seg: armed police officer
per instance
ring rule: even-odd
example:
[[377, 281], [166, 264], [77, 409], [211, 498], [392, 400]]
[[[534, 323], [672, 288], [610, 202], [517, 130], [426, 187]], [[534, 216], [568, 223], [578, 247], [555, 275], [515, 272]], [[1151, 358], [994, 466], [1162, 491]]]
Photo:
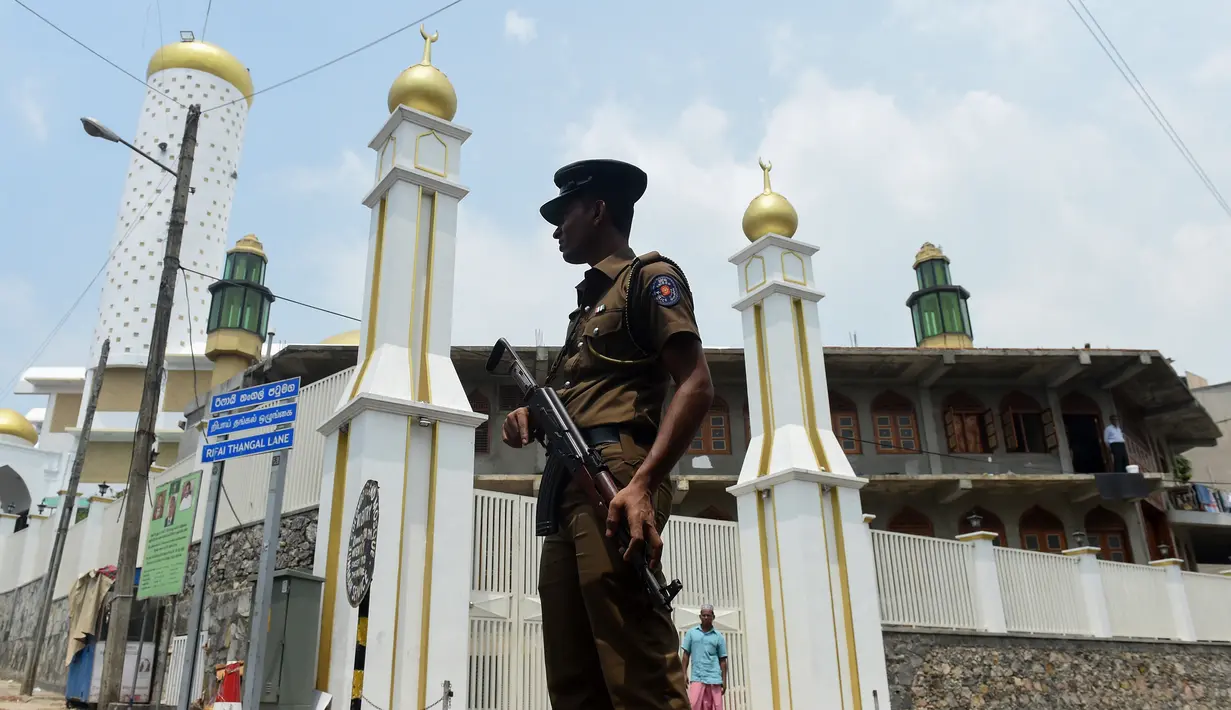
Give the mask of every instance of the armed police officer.
[[[595, 448], [622, 488], [611, 504], [607, 521], [600, 519], [583, 492], [570, 482], [559, 499], [558, 528], [543, 541], [539, 580], [548, 688], [553, 710], [687, 710], [689, 706], [676, 629], [668, 613], [651, 605], [628, 560], [646, 552], [656, 568], [661, 558], [661, 533], [669, 517], [673, 490], [668, 474], [691, 443], [713, 400], [713, 386], [697, 328], [692, 295], [684, 273], [671, 261], [653, 251], [638, 257], [628, 244], [635, 203], [647, 188], [647, 175], [634, 165], [612, 160], [586, 160], [561, 168], [553, 177], [560, 194], [542, 206], [539, 213], [556, 228], [554, 234], [565, 262], [590, 266], [576, 289], [576, 309], [571, 313], [567, 339], [546, 377], [590, 446]], [[535, 428], [525, 407], [507, 415], [502, 434], [505, 443], [517, 449], [533, 441]], [[620, 524], [627, 522], [632, 541], [622, 558], [613, 537]], [[665, 413], [664, 404], [670, 382], [677, 388]]]

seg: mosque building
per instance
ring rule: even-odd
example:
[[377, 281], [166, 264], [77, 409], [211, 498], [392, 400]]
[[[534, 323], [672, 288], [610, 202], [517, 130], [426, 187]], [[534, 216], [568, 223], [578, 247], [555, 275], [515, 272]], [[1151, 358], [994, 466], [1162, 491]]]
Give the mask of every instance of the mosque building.
[[[1191, 565], [1210, 563], [1170, 528], [1167, 492], [1176, 456], [1193, 447], [1212, 446], [1222, 432], [1158, 350], [976, 348], [969, 291], [954, 282], [949, 258], [938, 245], [924, 243], [913, 259], [914, 289], [906, 300], [914, 347], [825, 347], [825, 363], [832, 428], [857, 474], [866, 480], [863, 502], [875, 528], [945, 538], [976, 529], [995, 530], [1004, 546], [1055, 552], [1072, 546], [1074, 531], [1101, 538], [1103, 559], [1143, 563], [1179, 549]], [[362, 358], [360, 330], [345, 331], [318, 344], [290, 344], [261, 358], [273, 296], [263, 284], [267, 259], [258, 239], [245, 236], [228, 251], [226, 235], [248, 100], [205, 114], [183, 251], [186, 266], [223, 277], [211, 285], [195, 275], [188, 280], [188, 298], [177, 292], [157, 436], [161, 443], [157, 465], [167, 465], [201, 445], [196, 428], [205, 392], [300, 376], [304, 387], [350, 370]], [[85, 463], [83, 482], [122, 485], [128, 466], [144, 365], [168, 200], [158, 192], [159, 175], [135, 156], [125, 184], [93, 347], [110, 335], [113, 350]], [[13, 412], [0, 412], [0, 503], [24, 504], [12, 483], [15, 470], [35, 503], [62, 488], [91, 373], [83, 368], [33, 368], [26, 372], [18, 393], [47, 395], [48, 405], [33, 423]], [[743, 347], [706, 349], [717, 392], [711, 413], [674, 472], [676, 513], [731, 520], [736, 506], [727, 489], [735, 483], [751, 437]], [[474, 435], [476, 488], [533, 496], [544, 461], [536, 446], [513, 450], [498, 443], [502, 419], [521, 401], [516, 388], [485, 371], [490, 346], [454, 346], [450, 355], [473, 411], [490, 416]], [[247, 72], [229, 53], [200, 41], [160, 49], [150, 64], [151, 84], [182, 101], [227, 102], [252, 92]], [[403, 105], [450, 122], [457, 110], [457, 96], [447, 77], [431, 65], [429, 41], [423, 61], [402, 72], [388, 93], [390, 112]], [[771, 188], [769, 163], [762, 165], [763, 190], [750, 202], [740, 226], [751, 241], [771, 232], [791, 239], [800, 227], [798, 214], [787, 198]], [[1101, 432], [1113, 412], [1121, 418], [1131, 462], [1140, 467], [1147, 498], [1119, 496], [1102, 486], [1110, 463]], [[136, 144], [158, 156], [174, 150], [178, 110], [153, 91], [146, 98]], [[555, 353], [553, 347], [517, 348], [524, 361], [542, 377]], [[303, 438], [322, 436], [306, 417], [296, 425]], [[293, 458], [289, 475], [321, 475], [319, 470], [298, 472]]]
[[[219, 355], [219, 367], [233, 374], [236, 362], [255, 349], [248, 334], [226, 327], [207, 337], [207, 325], [213, 315], [225, 319], [244, 309], [233, 301], [255, 291], [259, 300], [270, 296], [259, 284], [241, 287], [234, 284], [252, 279], [252, 268], [263, 272], [264, 254], [255, 238], [245, 238], [228, 254], [228, 233], [253, 85], [248, 69], [228, 51], [204, 41], [186, 39], [157, 49], [147, 67], [148, 88], [131, 143], [160, 162], [176, 165], [188, 105], [202, 106], [180, 258], [184, 268], [232, 279], [211, 287], [212, 280], [183, 270], [178, 276], [167, 341], [165, 370], [156, 425], [157, 455], [155, 469], [176, 462], [184, 409], [210, 389], [213, 366], [206, 352]], [[66, 485], [101, 345], [109, 337], [111, 348], [80, 480], [89, 496], [97, 483], [122, 490], [128, 472], [147, 359], [175, 178], [134, 151], [128, 163], [89, 352], [82, 354], [86, 367], [33, 367], [24, 372], [15, 394], [46, 395], [47, 405], [24, 416], [10, 410], [0, 411], [0, 506], [21, 510], [46, 499], [49, 504]], [[211, 312], [210, 288], [222, 289], [227, 310], [223, 315]], [[267, 304], [258, 319], [268, 318]]]

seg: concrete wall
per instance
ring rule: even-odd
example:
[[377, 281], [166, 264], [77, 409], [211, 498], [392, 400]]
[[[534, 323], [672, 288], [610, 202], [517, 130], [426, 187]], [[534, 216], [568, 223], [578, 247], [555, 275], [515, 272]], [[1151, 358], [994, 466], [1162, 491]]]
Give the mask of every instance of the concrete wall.
[[44, 634], [44, 642], [40, 657], [36, 685], [46, 690], [63, 690], [68, 672], [64, 662], [68, 636], [67, 597], [53, 601], [49, 622], [45, 624], [38, 623], [38, 610], [42, 591], [41, 578], [0, 595], [0, 677], [8, 679], [20, 679], [24, 677], [36, 634], [41, 630]]
[[1226, 645], [1081, 640], [1065, 638], [994, 636], [969, 634], [886, 630], [884, 637], [892, 700], [880, 706], [893, 710], [930, 710], [944, 708], [980, 708], [986, 710], [1218, 710], [1231, 707], [1231, 648]]
[[1184, 454], [1192, 465], [1192, 481], [1198, 483], [1231, 485], [1231, 382], [1218, 385], [1194, 389], [1192, 393], [1207, 410], [1222, 432], [1222, 437], [1217, 440], [1217, 446], [1194, 448]]

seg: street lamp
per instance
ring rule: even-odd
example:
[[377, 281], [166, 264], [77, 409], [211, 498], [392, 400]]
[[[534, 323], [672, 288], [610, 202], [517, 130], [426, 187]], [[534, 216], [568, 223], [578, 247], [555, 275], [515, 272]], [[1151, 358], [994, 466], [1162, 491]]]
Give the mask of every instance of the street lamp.
[[172, 175], [177, 175], [176, 171], [125, 140], [95, 119], [90, 117], [82, 117], [80, 120], [86, 133], [93, 137], [124, 145], [134, 151]]
[[972, 528], [977, 531], [981, 529], [983, 517], [976, 512], [972, 512], [967, 518], [967, 519]]

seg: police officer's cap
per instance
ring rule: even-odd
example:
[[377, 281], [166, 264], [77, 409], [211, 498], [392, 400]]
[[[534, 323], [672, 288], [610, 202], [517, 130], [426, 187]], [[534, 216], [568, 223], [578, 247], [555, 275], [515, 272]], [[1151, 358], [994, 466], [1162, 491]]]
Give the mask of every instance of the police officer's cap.
[[541, 206], [540, 213], [547, 222], [558, 226], [563, 220], [565, 211], [572, 199], [583, 194], [618, 204], [633, 205], [646, 191], [648, 179], [646, 173], [638, 167], [621, 161], [608, 159], [592, 159], [575, 162], [560, 169], [554, 174], [554, 181], [559, 190], [559, 195]]

